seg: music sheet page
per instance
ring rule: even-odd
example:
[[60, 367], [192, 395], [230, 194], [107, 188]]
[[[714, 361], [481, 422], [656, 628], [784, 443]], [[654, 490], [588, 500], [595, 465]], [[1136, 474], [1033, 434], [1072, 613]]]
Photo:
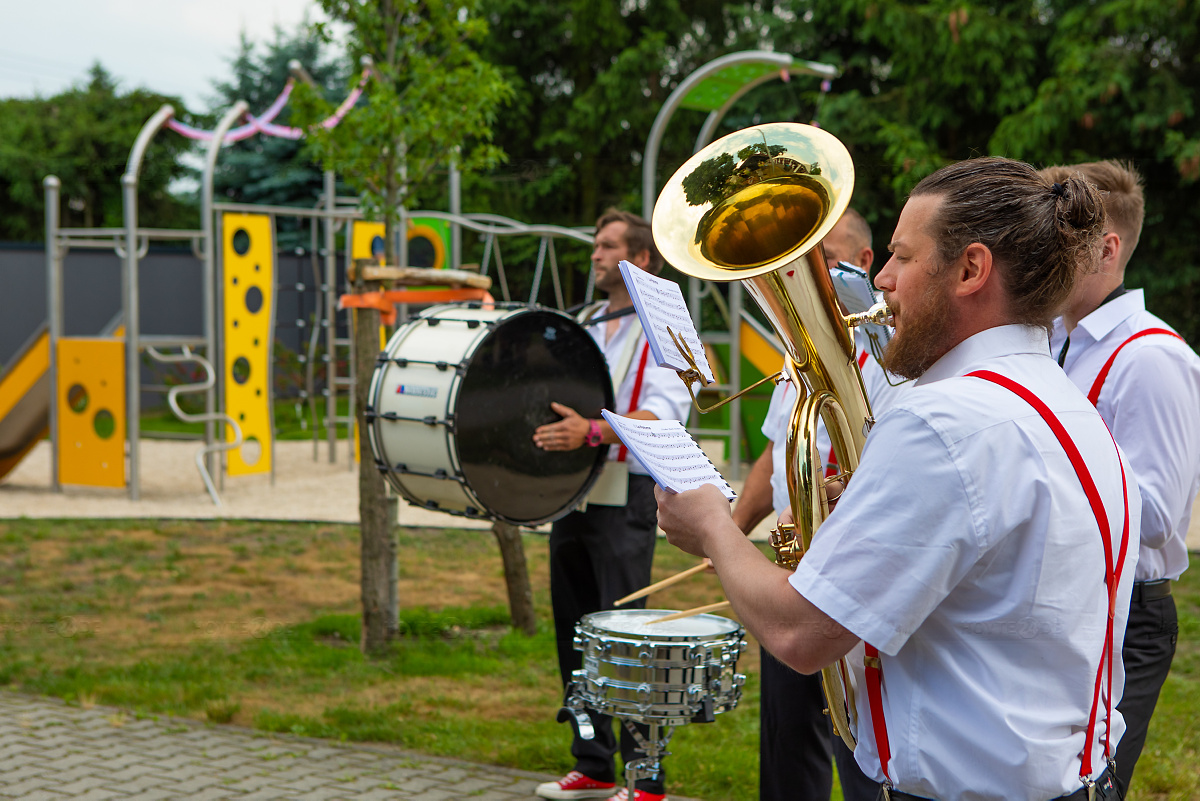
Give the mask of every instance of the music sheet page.
[[678, 493], [707, 484], [717, 486], [730, 501], [737, 496], [679, 420], [645, 420], [628, 418], [603, 410], [602, 415], [628, 449], [641, 463], [660, 486], [667, 490]]
[[715, 383], [715, 379], [679, 285], [672, 281], [655, 276], [626, 261], [621, 261], [619, 266], [637, 313], [659, 366], [681, 371], [688, 370], [690, 366], [671, 338], [668, 328], [687, 344], [706, 383]]

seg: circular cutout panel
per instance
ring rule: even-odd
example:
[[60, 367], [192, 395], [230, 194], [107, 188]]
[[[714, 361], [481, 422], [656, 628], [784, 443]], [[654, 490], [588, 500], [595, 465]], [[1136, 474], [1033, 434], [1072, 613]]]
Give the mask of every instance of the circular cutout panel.
[[433, 268], [437, 266], [437, 259], [438, 253], [429, 237], [417, 235], [409, 239], [408, 248], [409, 265], [413, 267], [426, 268]]
[[110, 411], [106, 409], [100, 409], [96, 413], [93, 419], [93, 427], [96, 434], [103, 439], [108, 439], [115, 433], [115, 421], [114, 417]]
[[88, 405], [89, 400], [89, 396], [85, 387], [81, 384], [76, 383], [69, 388], [67, 394], [67, 402], [70, 409], [76, 413], [81, 413], [85, 411]]
[[248, 310], [251, 314], [256, 314], [262, 309], [263, 303], [263, 294], [261, 290], [258, 286], [251, 286], [246, 290], [245, 297], [245, 303]]
[[240, 449], [242, 459], [245, 464], [249, 466], [256, 465], [260, 460], [262, 456], [262, 446], [259, 440], [255, 437], [248, 437], [244, 441]]
[[238, 357], [234, 362], [232, 368], [232, 378], [239, 384], [245, 384], [249, 379], [251, 370], [249, 361], [244, 357]]
[[250, 236], [246, 230], [240, 228], [233, 234], [231, 243], [234, 250], [240, 256], [245, 256], [250, 248], [251, 240]]

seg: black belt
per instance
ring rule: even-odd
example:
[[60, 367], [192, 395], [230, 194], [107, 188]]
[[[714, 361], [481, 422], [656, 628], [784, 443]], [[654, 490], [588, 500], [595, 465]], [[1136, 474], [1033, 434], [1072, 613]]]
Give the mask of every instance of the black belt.
[[[1083, 785], [1073, 793], [1053, 799], [1053, 801], [1087, 801], [1091, 798], [1101, 801], [1116, 801], [1118, 797], [1116, 790], [1116, 784], [1107, 768], [1096, 779], [1094, 785], [1095, 790], [1094, 795], [1089, 796], [1089, 788]], [[933, 801], [931, 799], [894, 790], [890, 790], [880, 795], [880, 799], [890, 799], [890, 801]]]
[[1131, 603], [1139, 603], [1163, 598], [1171, 595], [1171, 580], [1165, 578], [1156, 580], [1134, 581]]

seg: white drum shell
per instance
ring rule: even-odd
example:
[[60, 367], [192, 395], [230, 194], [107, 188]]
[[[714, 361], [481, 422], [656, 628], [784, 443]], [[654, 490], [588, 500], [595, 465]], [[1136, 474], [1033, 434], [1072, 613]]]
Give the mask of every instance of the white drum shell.
[[734, 621], [714, 615], [699, 615], [686, 619], [693, 633], [659, 633], [649, 621], [671, 614], [671, 610], [614, 610], [586, 615], [576, 627], [575, 648], [583, 652], [583, 668], [574, 672], [574, 692], [594, 711], [628, 720], [671, 726], [706, 720], [706, 713], [716, 714], [736, 707], [746, 677], [736, 672], [736, 663], [745, 646], [743, 628]]
[[368, 433], [377, 465], [394, 489], [413, 505], [461, 516], [504, 520], [515, 525], [538, 525], [566, 514], [584, 498], [605, 464], [606, 446], [559, 453], [544, 451], [532, 443], [535, 427], [559, 419], [549, 406], [554, 399], [592, 418], [612, 403], [612, 388], [601, 350], [584, 328], [564, 313], [525, 304], [494, 307], [455, 304], [430, 307], [395, 332], [377, 361], [365, 413], [370, 423]]
[[[390, 466], [397, 463], [396, 454], [405, 453], [407, 474], [388, 473], [388, 479], [404, 498], [425, 505], [431, 501], [446, 510], [469, 516], [487, 516], [482, 504], [466, 484], [453, 478], [461, 472], [450, 431], [445, 423], [450, 410], [454, 409], [462, 377], [458, 367], [490, 331], [486, 324], [514, 314], [517, 310], [495, 310], [450, 307], [457, 321], [431, 326], [421, 320], [414, 320], [397, 330], [387, 344], [384, 354], [393, 359], [400, 353], [420, 354], [421, 363], [410, 363], [402, 367], [392, 361], [376, 372], [369, 395], [376, 409], [382, 409], [381, 399], [387, 397], [394, 408], [400, 397], [403, 415], [415, 420], [376, 421], [373, 427], [377, 456]], [[475, 329], [458, 323], [458, 319], [481, 321]], [[431, 425], [416, 419], [428, 418], [442, 423]], [[423, 362], [443, 362], [445, 368]]]

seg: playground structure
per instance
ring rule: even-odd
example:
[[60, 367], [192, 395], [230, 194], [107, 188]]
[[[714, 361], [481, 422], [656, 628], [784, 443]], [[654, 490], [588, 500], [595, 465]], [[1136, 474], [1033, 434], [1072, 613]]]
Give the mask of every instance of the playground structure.
[[[310, 222], [313, 253], [322, 255], [313, 272], [319, 300], [304, 355], [307, 402], [315, 419], [317, 361], [324, 362], [325, 427], [329, 462], [336, 461], [338, 429], [352, 427], [355, 370], [348, 337], [339, 337], [337, 234], [344, 233], [345, 264], [371, 255], [383, 225], [365, 221], [354, 198], [337, 198], [333, 173], [326, 173], [320, 205], [312, 209], [213, 202], [213, 177], [222, 145], [254, 134], [298, 138], [303, 132], [273, 124], [293, 86], [291, 79], [280, 96], [261, 116], [248, 115], [245, 102], [234, 104], [210, 133], [177, 122], [172, 107], [164, 106], [144, 125], [131, 151], [123, 179], [124, 226], [106, 229], [61, 228], [58, 224], [59, 180], [45, 178], [48, 321], [0, 376], [0, 479], [47, 433], [52, 444], [51, 489], [57, 492], [65, 485], [124, 487], [133, 501], [140, 497], [140, 442], [141, 362], [143, 355], [163, 364], [192, 363], [206, 376], [201, 382], [171, 388], [166, 401], [181, 420], [205, 423], [204, 443], [194, 461], [214, 505], [226, 475], [275, 474], [271, 351], [276, 321], [275, 218], [289, 216]], [[458, 171], [450, 164], [450, 211], [401, 211], [399, 266], [408, 265], [408, 241], [423, 237], [436, 266], [461, 267], [463, 230], [475, 232], [484, 239], [480, 273], [487, 276], [494, 265], [500, 299], [512, 301], [500, 241], [511, 236], [538, 236], [538, 253], [528, 303], [538, 303], [546, 274], [550, 275], [556, 308], [565, 306], [555, 243], [559, 238], [591, 246], [591, 231], [548, 225], [529, 225], [496, 215], [462, 214]], [[751, 52], [722, 57], [688, 77], [663, 105], [648, 139], [644, 163], [646, 210], [652, 209], [654, 167], [664, 128], [677, 107], [698, 108], [711, 112], [696, 145], [704, 145], [729, 107], [749, 89], [782, 74], [835, 75], [836, 69], [774, 53]], [[207, 144], [201, 191], [201, 226], [197, 229], [144, 229], [137, 225], [137, 187], [141, 163], [151, 139], [164, 127]], [[139, 264], [152, 242], [186, 242], [203, 263], [202, 335], [145, 335], [139, 325]], [[70, 249], [111, 249], [122, 259], [122, 312], [97, 337], [63, 335], [62, 260]], [[721, 294], [693, 279], [688, 290], [697, 324], [701, 300], [712, 297], [729, 321], [729, 332], [702, 332], [707, 342], [728, 345], [731, 354], [743, 354], [763, 373], [773, 372], [779, 351], [770, 334], [742, 309], [740, 287], [732, 286], [727, 307]], [[462, 290], [412, 290], [389, 293], [404, 321], [409, 305], [468, 298]], [[734, 400], [726, 429], [692, 429], [695, 434], [741, 442], [741, 410]], [[334, 125], [350, 111], [369, 78], [368, 64], [358, 86], [325, 125]], [[204, 394], [204, 413], [183, 413], [178, 396], [189, 393]], [[732, 357], [721, 391], [737, 390], [741, 380], [740, 358]], [[737, 446], [729, 445], [731, 477], [737, 478]], [[349, 397], [349, 411], [338, 416], [338, 396]], [[347, 375], [338, 375], [339, 354], [346, 354]], [[354, 468], [353, 438], [348, 436], [349, 468]], [[317, 425], [313, 425], [313, 457], [318, 458]], [[586, 301], [594, 293], [589, 274]], [[250, 121], [234, 129], [242, 116]]]

